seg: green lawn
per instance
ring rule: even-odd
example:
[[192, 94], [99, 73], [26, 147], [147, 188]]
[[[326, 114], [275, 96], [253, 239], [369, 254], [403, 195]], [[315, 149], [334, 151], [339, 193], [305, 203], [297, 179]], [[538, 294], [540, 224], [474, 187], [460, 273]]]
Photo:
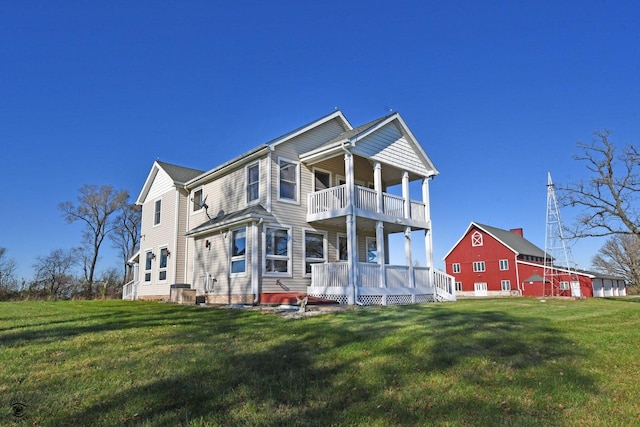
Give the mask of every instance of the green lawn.
[[640, 424], [640, 371], [637, 354], [640, 343], [640, 299], [540, 300], [519, 298], [394, 307], [357, 308], [300, 319], [288, 319], [272, 312], [178, 306], [160, 303], [109, 301], [0, 303], [0, 425], [184, 425], [368, 425], [469, 425], [492, 426], [605, 425], [624, 426]]

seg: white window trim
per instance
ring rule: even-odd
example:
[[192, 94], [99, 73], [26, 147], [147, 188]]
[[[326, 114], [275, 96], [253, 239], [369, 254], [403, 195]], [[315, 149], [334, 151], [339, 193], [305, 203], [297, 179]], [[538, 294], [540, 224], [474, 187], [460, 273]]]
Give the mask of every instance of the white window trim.
[[[261, 194], [260, 188], [261, 190], [261, 167], [259, 160], [249, 164], [245, 166], [245, 204], [250, 205], [258, 204], [260, 201]], [[256, 166], [258, 167], [258, 197], [253, 201], [248, 200], [249, 196], [248, 190], [249, 186], [249, 169]], [[279, 184], [278, 187], [279, 189]]]
[[[161, 253], [163, 249], [165, 249], [169, 252], [168, 245], [169, 244], [165, 244], [158, 247], [157, 263], [158, 266], [157, 271], [158, 283], [163, 283], [167, 282], [168, 278], [169, 255], [168, 253], [167, 255], [167, 266], [162, 268], [161, 266], [160, 268], [161, 257]], [[160, 274], [163, 270], [165, 273], [165, 279], [160, 279]], [[153, 261], [152, 264], [153, 266]]]
[[461, 272], [461, 264], [459, 263], [452, 263], [452, 272], [456, 274], [457, 274]]
[[194, 196], [197, 191], [202, 191], [202, 197], [201, 201], [204, 201], [204, 188], [205, 187], [201, 186], [200, 187], [193, 189], [191, 192], [189, 200], [190, 208], [189, 210], [191, 215], [192, 215], [200, 213], [204, 210], [204, 206], [202, 206], [197, 210], [193, 210], [194, 201], [193, 203]]
[[[293, 232], [292, 227], [281, 226], [277, 225], [264, 225], [262, 233], [262, 268], [263, 276], [268, 277], [293, 277], [292, 264], [292, 252]], [[288, 243], [287, 250], [288, 254], [287, 259], [287, 273], [275, 272], [267, 272], [266, 269], [267, 262], [266, 245], [266, 237], [268, 229], [278, 229], [287, 231], [288, 239]], [[284, 257], [271, 255], [270, 258], [275, 259], [284, 259]]]
[[302, 271], [304, 277], [311, 277], [311, 273], [307, 273], [306, 270], [307, 257], [306, 250], [306, 237], [307, 233], [322, 235], [323, 237], [323, 258], [311, 258], [311, 263], [326, 263], [328, 260], [328, 236], [326, 231], [323, 231], [311, 229], [303, 229], [303, 240], [302, 238], [303, 246], [302, 251], [303, 255], [302, 260]]
[[562, 290], [570, 290], [570, 282], [568, 281], [560, 281], [559, 284], [559, 289]]
[[[157, 227], [161, 225], [162, 221], [162, 198], [158, 198], [154, 200], [153, 204], [154, 208], [153, 213], [153, 227]], [[157, 202], [160, 202], [160, 211], [159, 220], [156, 224], [156, 210]]]
[[473, 272], [485, 272], [486, 270], [486, 266], [485, 261], [474, 261], [473, 264]]
[[454, 282], [454, 289], [457, 291], [461, 292], [462, 290], [462, 283], [461, 281], [458, 281]]
[[510, 291], [511, 289], [511, 287], [510, 280], [501, 280], [501, 290], [504, 291]]
[[[153, 252], [153, 248], [148, 248], [144, 250], [144, 259], [143, 280], [143, 284], [151, 284], [153, 281], [153, 269], [154, 263]], [[151, 253], [152, 255], [151, 260], [151, 264], [149, 269], [146, 268], [147, 254], [147, 253]], [[146, 277], [148, 273], [150, 278], [147, 282]]]
[[[500, 271], [505, 271], [509, 270], [509, 264], [508, 259], [500, 259], [499, 262], [499, 267]], [[503, 264], [504, 264], [505, 268], [503, 268]]]
[[[245, 277], [247, 274], [247, 258], [248, 228], [245, 226], [231, 228], [228, 233], [229, 239], [229, 248], [228, 252], [229, 256], [228, 258], [229, 274], [230, 277]], [[233, 250], [233, 232], [244, 229], [245, 235], [245, 254], [241, 256], [232, 256]], [[232, 273], [232, 261], [238, 261], [243, 259], [245, 262], [245, 267], [244, 272]]]
[[471, 242], [473, 247], [478, 247], [483, 246], [483, 234], [476, 230], [472, 235], [471, 238]]
[[[277, 182], [277, 200], [282, 202], [300, 205], [300, 163], [294, 160], [289, 159], [284, 157], [278, 157]], [[280, 193], [281, 185], [281, 179], [280, 174], [282, 161], [296, 165], [295, 166], [296, 188], [296, 200], [286, 198], [282, 198]]]
[[341, 260], [340, 257], [340, 243], [339, 241], [341, 237], [347, 240], [347, 234], [345, 233], [337, 233], [336, 238], [336, 251], [335, 260], [338, 262], [347, 262], [349, 257], [349, 253], [347, 248], [347, 260]]
[[329, 183], [328, 188], [331, 188], [333, 184], [333, 176], [331, 172], [331, 171], [315, 167], [313, 167], [312, 170], [312, 189], [313, 193], [320, 190], [316, 189], [316, 184], [315, 175], [316, 171], [328, 174], [329, 176]]

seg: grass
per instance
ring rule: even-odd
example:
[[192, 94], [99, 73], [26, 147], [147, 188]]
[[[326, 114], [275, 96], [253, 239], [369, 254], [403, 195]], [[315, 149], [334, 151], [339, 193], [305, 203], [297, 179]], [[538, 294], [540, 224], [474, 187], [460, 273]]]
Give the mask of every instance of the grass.
[[634, 425], [640, 424], [640, 374], [637, 351], [640, 340], [640, 299], [540, 300], [521, 298], [391, 307], [372, 307], [291, 320], [270, 312], [178, 306], [158, 303], [113, 301], [0, 303], [0, 424], [59, 426], [63, 425], [223, 426], [234, 425], [371, 425], [517, 426]]

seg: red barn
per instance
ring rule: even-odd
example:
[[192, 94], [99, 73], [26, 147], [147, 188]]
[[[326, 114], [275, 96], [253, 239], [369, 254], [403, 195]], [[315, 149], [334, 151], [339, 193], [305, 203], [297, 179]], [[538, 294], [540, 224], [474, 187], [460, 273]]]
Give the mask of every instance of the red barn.
[[[506, 230], [472, 222], [463, 235], [444, 257], [446, 272], [455, 278], [455, 286], [457, 297], [472, 296], [478, 297], [489, 296], [561, 296], [594, 297], [594, 279], [601, 277], [596, 273], [581, 271], [569, 271], [559, 267], [547, 269], [545, 282], [545, 254], [543, 250], [524, 238], [522, 228]], [[596, 289], [596, 296], [626, 296], [625, 280], [617, 279], [610, 287], [609, 295], [601, 294]]]

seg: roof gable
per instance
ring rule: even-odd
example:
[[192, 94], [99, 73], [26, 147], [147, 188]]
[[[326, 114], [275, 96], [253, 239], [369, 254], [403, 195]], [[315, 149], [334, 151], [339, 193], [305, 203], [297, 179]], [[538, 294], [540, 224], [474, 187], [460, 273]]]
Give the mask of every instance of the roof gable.
[[202, 171], [195, 169], [180, 166], [156, 160], [153, 165], [149, 173], [135, 204], [142, 205], [145, 201], [150, 193], [166, 191], [173, 186], [183, 186], [191, 179], [203, 173]]
[[447, 253], [444, 257], [446, 259], [450, 254], [460, 243], [473, 230], [477, 229], [491, 236], [506, 247], [512, 251], [517, 255], [529, 255], [544, 258], [546, 253], [541, 249], [520, 235], [513, 232], [482, 224], [481, 224], [472, 221], [461, 237]]
[[344, 132], [336, 137], [315, 149], [302, 154], [300, 157], [302, 161], [314, 162], [333, 157], [342, 151], [343, 147], [348, 146], [354, 154], [377, 161], [424, 176], [433, 176], [439, 173], [432, 162], [406, 125], [399, 113], [393, 113]]

